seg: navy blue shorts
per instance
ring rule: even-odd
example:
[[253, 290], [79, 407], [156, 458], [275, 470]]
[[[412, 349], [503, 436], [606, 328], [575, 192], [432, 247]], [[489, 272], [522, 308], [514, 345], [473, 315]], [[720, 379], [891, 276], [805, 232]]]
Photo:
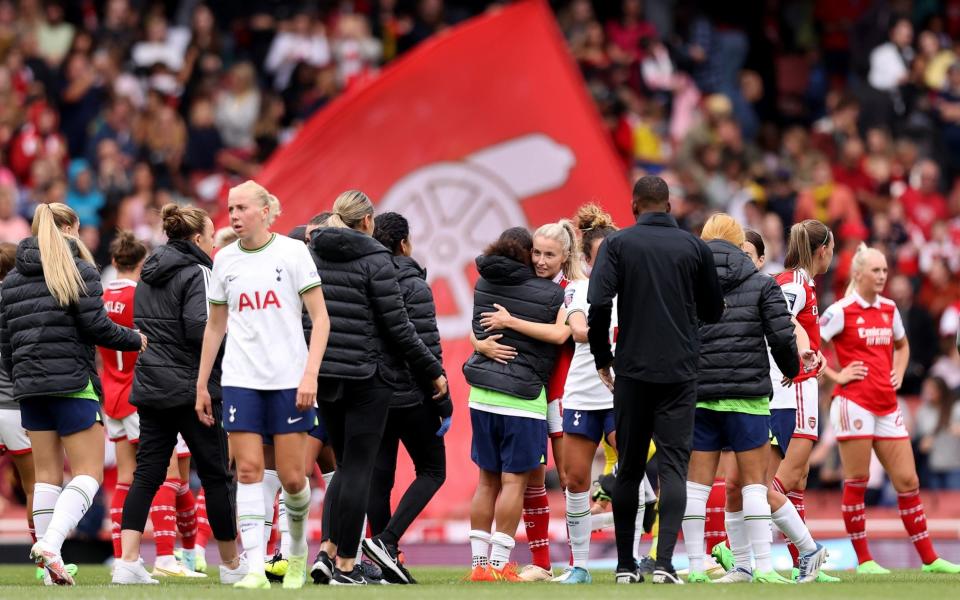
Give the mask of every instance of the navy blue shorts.
[[316, 418], [316, 409], [312, 407], [304, 411], [299, 411], [296, 407], [296, 389], [273, 390], [258, 390], [227, 386], [223, 386], [223, 427], [228, 432], [247, 432], [260, 434], [268, 444], [267, 436], [309, 431], [314, 426]]
[[548, 433], [546, 420], [515, 416], [502, 415], [471, 408], [472, 439], [471, 458], [480, 468], [491, 472], [508, 473], [526, 473], [539, 467], [546, 458]]
[[797, 409], [771, 409], [770, 422], [770, 440], [772, 445], [776, 448], [782, 457], [785, 457], [791, 439], [792, 439], [796, 426], [796, 417]]
[[589, 439], [598, 444], [604, 438], [615, 431], [613, 408], [609, 409], [589, 410], [566, 409], [563, 413], [563, 422], [562, 426], [564, 434], [575, 434]]
[[314, 427], [308, 432], [310, 436], [314, 437], [325, 445], [329, 443], [329, 435], [324, 421], [322, 417], [318, 412], [315, 422]]
[[698, 407], [696, 410], [693, 440], [693, 450], [706, 452], [719, 451], [728, 447], [735, 452], [742, 452], [754, 449], [768, 443], [770, 431], [770, 418], [766, 415], [756, 415], [733, 412], [717, 411]]
[[76, 398], [53, 396], [45, 396], [24, 399], [20, 402], [21, 420], [22, 427], [28, 431], [55, 431], [61, 436], [65, 436], [87, 430], [96, 423], [102, 423], [99, 402], [86, 398]]

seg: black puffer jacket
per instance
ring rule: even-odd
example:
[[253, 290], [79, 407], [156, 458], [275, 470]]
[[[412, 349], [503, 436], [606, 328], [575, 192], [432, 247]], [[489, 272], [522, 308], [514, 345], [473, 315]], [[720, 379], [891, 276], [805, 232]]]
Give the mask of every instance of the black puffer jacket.
[[361, 380], [369, 378], [383, 369], [387, 353], [393, 349], [405, 358], [414, 374], [429, 380], [437, 379], [443, 372], [440, 362], [418, 337], [405, 309], [397, 278], [397, 268], [389, 251], [372, 237], [348, 228], [320, 228], [315, 231], [310, 246], [323, 283], [324, 296], [331, 327], [329, 338], [321, 369], [321, 377]]
[[767, 348], [768, 343], [775, 361], [785, 375], [793, 377], [798, 373], [800, 366], [793, 325], [782, 292], [774, 279], [758, 272], [751, 260], [742, 250], [723, 240], [711, 240], [707, 244], [711, 249], [727, 307], [718, 323], [700, 327], [701, 346], [699, 360], [698, 399], [702, 401], [769, 397], [772, 393]]
[[494, 303], [500, 304], [515, 317], [536, 323], [554, 323], [563, 300], [563, 289], [554, 282], [537, 277], [530, 267], [507, 257], [485, 254], [475, 259], [480, 276], [475, 286], [473, 320], [473, 330], [476, 337], [481, 340], [493, 334], [502, 334], [501, 344], [517, 348], [517, 357], [506, 364], [496, 363], [475, 351], [463, 367], [464, 375], [471, 386], [500, 392], [524, 399], [536, 399], [547, 384], [557, 355], [557, 346], [534, 339], [509, 329], [485, 332], [480, 324], [481, 312], [495, 312]]
[[[408, 315], [422, 341], [438, 360], [442, 362], [441, 341], [436, 319], [436, 309], [431, 288], [426, 281], [426, 272], [413, 258], [405, 256], [396, 256], [394, 260], [398, 269], [398, 281]], [[452, 403], [448, 395], [439, 402], [433, 400], [431, 382], [423, 379], [418, 380], [411, 371], [399, 352], [394, 351], [389, 354], [382, 371], [383, 378], [394, 390], [391, 407], [399, 408], [413, 406], [425, 401], [428, 407], [436, 409], [441, 416], [449, 416], [452, 412]]]
[[141, 338], [135, 331], [117, 325], [109, 319], [103, 305], [100, 275], [95, 266], [80, 259], [74, 244], [75, 263], [83, 279], [85, 288], [77, 304], [63, 308], [50, 293], [44, 278], [37, 239], [30, 237], [22, 241], [17, 250], [15, 267], [2, 282], [2, 318], [0, 324], [0, 353], [4, 368], [13, 380], [13, 394], [18, 401], [29, 397], [80, 392], [92, 381], [97, 394], [102, 397], [102, 389], [95, 365], [95, 345], [121, 351], [140, 350]]
[[[196, 387], [203, 337], [208, 315], [207, 289], [212, 261], [196, 244], [183, 240], [174, 240], [156, 250], [144, 263], [140, 282], [135, 293], [134, 316], [135, 325], [149, 338], [148, 348], [138, 359], [130, 400], [134, 406], [162, 409], [193, 405], [196, 398]], [[217, 358], [208, 388], [213, 401], [221, 399], [220, 380], [220, 357]]]

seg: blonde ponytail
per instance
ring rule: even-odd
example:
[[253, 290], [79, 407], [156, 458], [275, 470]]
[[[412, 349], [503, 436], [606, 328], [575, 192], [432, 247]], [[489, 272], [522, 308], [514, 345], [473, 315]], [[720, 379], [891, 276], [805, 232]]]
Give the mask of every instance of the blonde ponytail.
[[586, 279], [586, 275], [583, 269], [580, 249], [577, 243], [577, 229], [571, 220], [563, 219], [556, 223], [548, 223], [538, 228], [534, 234], [534, 239], [538, 236], [548, 238], [559, 243], [565, 255], [562, 270], [565, 278], [571, 281], [575, 280]]
[[82, 259], [93, 263], [92, 256], [79, 239], [62, 231], [63, 227], [72, 226], [78, 223], [78, 218], [75, 212], [66, 205], [59, 203], [39, 204], [36, 210], [32, 226], [32, 232], [37, 238], [42, 268], [46, 284], [52, 296], [64, 307], [78, 302], [81, 293], [86, 291], [83, 279], [76, 265], [68, 239], [72, 239], [76, 241]]
[[373, 203], [366, 194], [358, 190], [349, 190], [340, 194], [333, 203], [332, 213], [326, 223], [326, 227], [356, 229], [366, 216], [372, 216], [374, 212]]

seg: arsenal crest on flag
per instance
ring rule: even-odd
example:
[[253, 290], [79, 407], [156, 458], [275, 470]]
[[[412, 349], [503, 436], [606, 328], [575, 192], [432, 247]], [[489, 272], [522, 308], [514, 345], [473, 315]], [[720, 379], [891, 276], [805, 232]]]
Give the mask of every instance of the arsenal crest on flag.
[[[401, 212], [410, 222], [414, 256], [425, 268], [437, 301], [439, 329], [444, 340], [444, 358], [453, 396], [461, 411], [447, 440], [452, 465], [469, 460], [469, 427], [465, 408], [466, 387], [459, 370], [470, 351], [469, 341], [475, 257], [506, 228], [516, 226], [534, 227], [573, 215], [580, 204], [593, 201], [603, 205], [622, 226], [631, 223], [629, 184], [546, 1], [529, 0], [483, 15], [436, 36], [385, 68], [380, 75], [345, 93], [307, 123], [292, 142], [276, 152], [257, 179], [281, 200], [284, 209], [275, 229], [284, 232], [330, 206], [339, 193], [348, 189], [361, 189], [377, 203], [377, 210]], [[450, 500], [463, 501], [455, 480], [464, 476], [470, 482], [468, 494], [476, 483], [473, 469], [452, 469], [441, 495]]]

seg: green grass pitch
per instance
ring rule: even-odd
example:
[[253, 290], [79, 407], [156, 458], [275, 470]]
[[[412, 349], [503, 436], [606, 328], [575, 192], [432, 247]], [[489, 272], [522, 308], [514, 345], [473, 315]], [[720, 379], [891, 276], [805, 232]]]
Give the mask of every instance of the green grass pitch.
[[931, 600], [935, 598], [960, 598], [960, 576], [922, 574], [919, 570], [899, 570], [888, 576], [857, 576], [850, 573], [835, 573], [844, 580], [838, 584], [811, 584], [800, 586], [778, 586], [772, 591], [768, 585], [743, 584], [726, 586], [714, 585], [653, 586], [649, 583], [627, 586], [616, 586], [609, 571], [594, 571], [595, 584], [587, 586], [569, 586], [547, 583], [525, 584], [474, 584], [460, 582], [465, 570], [453, 568], [414, 568], [413, 573], [422, 584], [413, 586], [379, 586], [362, 589], [307, 585], [302, 591], [284, 591], [276, 583], [270, 592], [249, 592], [237, 590], [216, 583], [216, 570], [210, 582], [194, 580], [163, 580], [159, 586], [110, 586], [108, 568], [99, 566], [82, 566], [78, 578], [78, 586], [69, 589], [44, 587], [36, 581], [31, 566], [0, 566], [0, 597], [4, 600], [34, 599], [41, 597], [58, 597], [74, 599], [158, 600], [193, 599], [234, 599], [249, 597], [299, 598], [303, 597], [342, 598], [368, 597], [462, 599], [489, 598], [508, 598], [512, 600], [531, 598], [652, 598], [703, 598], [706, 592], [709, 598], [775, 600], [794, 598], [834, 598]]

